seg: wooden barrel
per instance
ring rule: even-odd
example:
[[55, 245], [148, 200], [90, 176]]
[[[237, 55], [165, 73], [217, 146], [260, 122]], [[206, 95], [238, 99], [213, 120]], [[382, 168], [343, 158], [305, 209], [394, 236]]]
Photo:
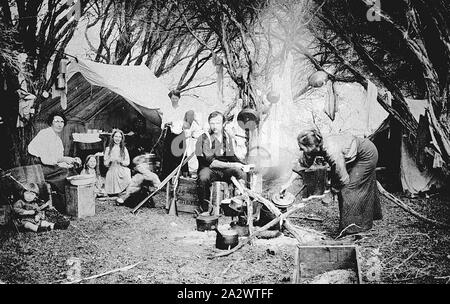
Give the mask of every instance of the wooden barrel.
[[230, 197], [228, 185], [226, 182], [218, 181], [214, 181], [211, 186], [210, 197], [210, 201], [213, 207], [213, 214], [215, 215], [219, 215], [220, 213], [220, 208], [219, 208], [222, 201], [223, 200]]

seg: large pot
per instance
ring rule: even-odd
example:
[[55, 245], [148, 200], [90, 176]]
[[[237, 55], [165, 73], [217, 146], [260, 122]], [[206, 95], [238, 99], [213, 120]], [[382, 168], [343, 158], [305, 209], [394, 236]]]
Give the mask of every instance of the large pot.
[[204, 215], [200, 214], [196, 219], [197, 229], [198, 231], [202, 231], [213, 230], [217, 228], [218, 222], [218, 216], [210, 215]]
[[238, 245], [239, 241], [239, 236], [237, 232], [233, 230], [227, 230], [219, 231], [216, 226], [215, 232], [216, 230], [217, 235], [216, 236], [216, 248], [224, 250], [228, 250]]

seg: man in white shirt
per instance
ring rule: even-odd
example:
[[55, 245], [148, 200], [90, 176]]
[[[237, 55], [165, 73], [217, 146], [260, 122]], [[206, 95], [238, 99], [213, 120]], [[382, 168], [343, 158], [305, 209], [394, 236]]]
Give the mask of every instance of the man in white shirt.
[[[180, 164], [182, 157], [190, 143], [192, 145], [190, 138], [197, 138], [201, 133], [197, 132], [199, 128], [195, 122], [195, 115], [194, 111], [184, 106], [180, 106], [179, 101], [181, 95], [179, 91], [174, 90], [169, 93], [172, 105], [171, 110], [166, 110], [166, 113], [162, 113], [162, 118], [163, 128], [166, 129], [166, 134], [164, 139], [164, 143], [162, 165], [162, 171], [161, 178], [164, 178], [170, 174]], [[189, 173], [188, 165], [183, 167], [182, 172]], [[187, 151], [188, 155], [195, 150], [195, 147], [190, 147]], [[191, 158], [191, 167], [193, 161]]]

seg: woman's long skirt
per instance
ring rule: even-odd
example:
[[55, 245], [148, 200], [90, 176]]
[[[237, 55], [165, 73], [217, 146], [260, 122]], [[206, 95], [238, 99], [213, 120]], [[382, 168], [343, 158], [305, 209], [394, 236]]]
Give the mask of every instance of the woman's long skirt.
[[112, 164], [106, 174], [105, 181], [105, 192], [108, 194], [118, 194], [124, 191], [128, 187], [131, 182], [131, 172], [129, 168], [122, 166], [118, 164]]
[[339, 228], [343, 235], [347, 234], [356, 233], [368, 230], [372, 228], [373, 220], [377, 220], [382, 218], [382, 213], [378, 190], [376, 182], [376, 173], [375, 171], [378, 159], [378, 151], [374, 144], [368, 139], [364, 139], [358, 138], [358, 148], [356, 160], [347, 168], [350, 178], [350, 182], [341, 191], [338, 195], [340, 215], [340, 223]]

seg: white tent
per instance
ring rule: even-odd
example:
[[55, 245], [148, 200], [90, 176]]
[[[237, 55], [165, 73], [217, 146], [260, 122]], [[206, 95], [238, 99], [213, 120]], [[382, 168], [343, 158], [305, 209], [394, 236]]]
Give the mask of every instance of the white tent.
[[139, 112], [144, 115], [144, 112], [149, 109], [158, 110], [164, 113], [170, 112], [172, 107], [169, 96], [168, 95], [169, 91], [165, 84], [156, 77], [147, 66], [143, 65], [135, 66], [124, 66], [98, 63], [86, 60], [79, 59], [70, 63], [67, 68], [67, 79], [69, 79], [78, 72], [92, 85], [106, 88], [121, 96], [127, 101]]

